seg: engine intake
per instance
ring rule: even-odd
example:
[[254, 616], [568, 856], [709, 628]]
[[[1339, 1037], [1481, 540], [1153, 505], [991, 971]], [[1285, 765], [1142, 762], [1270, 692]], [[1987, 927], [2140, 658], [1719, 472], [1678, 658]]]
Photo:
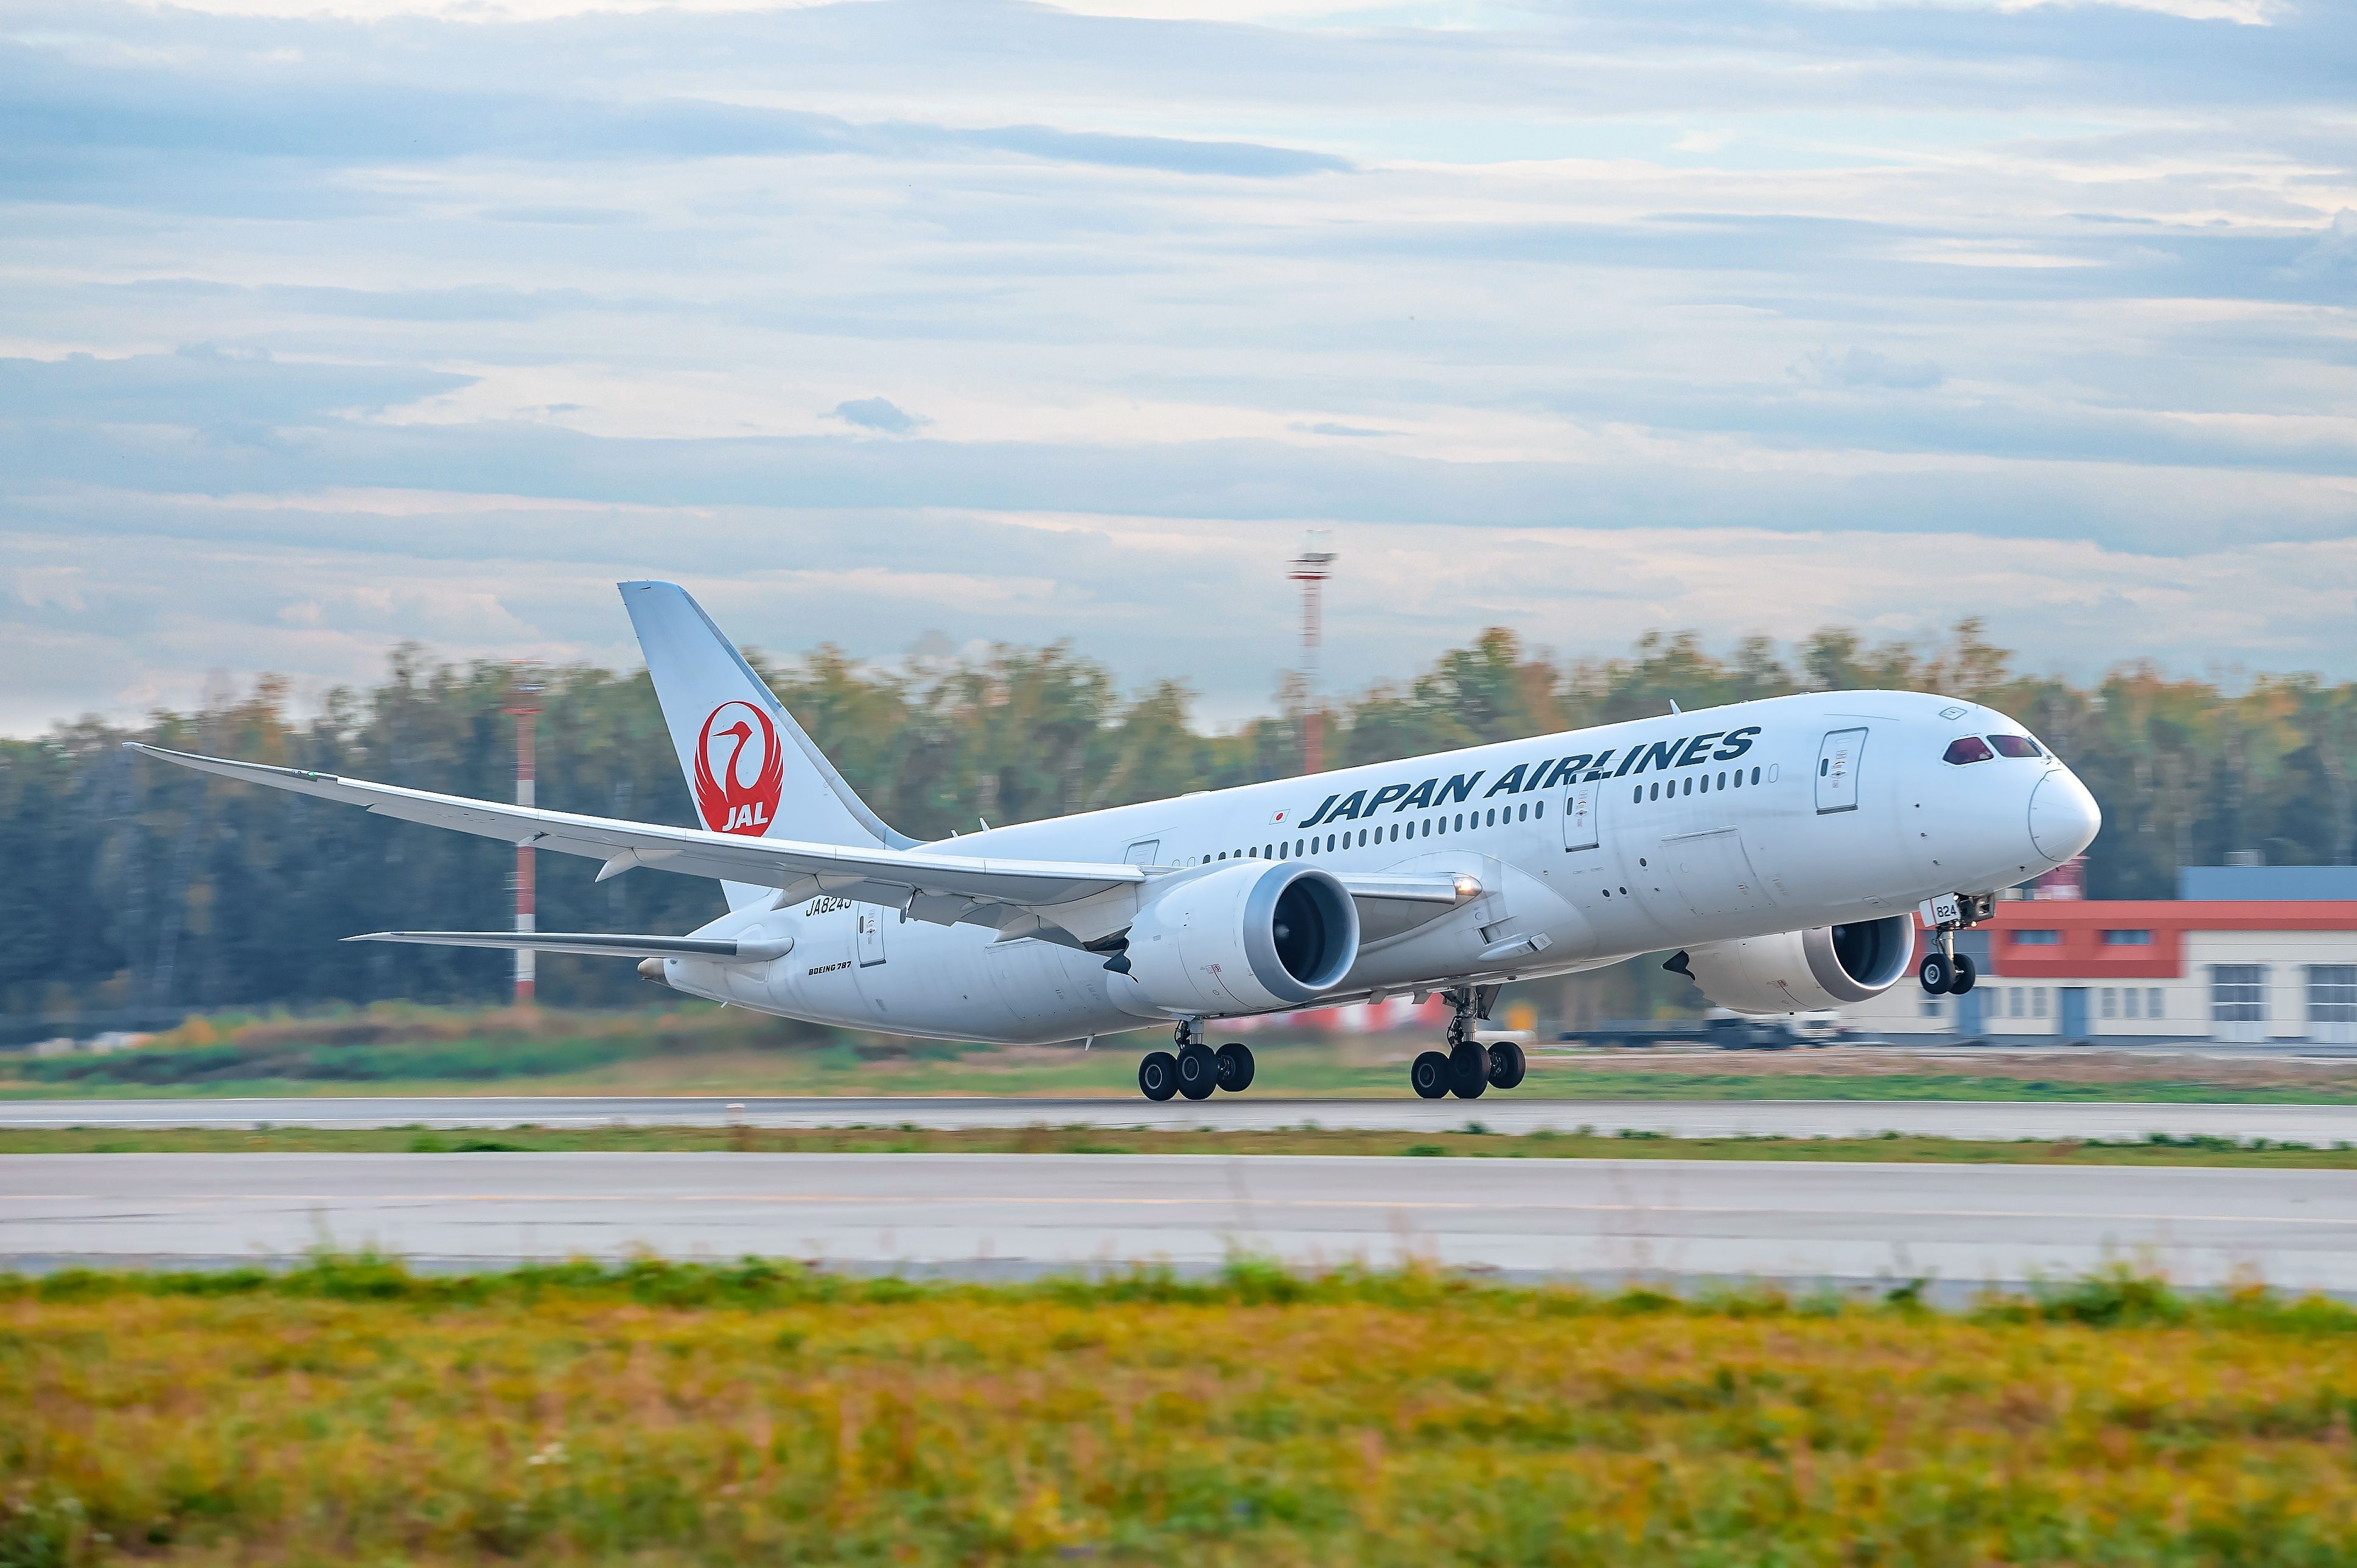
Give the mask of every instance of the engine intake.
[[1177, 882], [1146, 904], [1128, 932], [1128, 978], [1155, 1010], [1180, 1015], [1215, 1015], [1266, 1011], [1299, 1005], [1340, 984], [1357, 960], [1361, 930], [1355, 902], [1336, 877], [1299, 862], [1248, 861]]
[[1687, 974], [1715, 1004], [1739, 1013], [1760, 1015], [1809, 1011], [1867, 1001], [1895, 985], [1910, 970], [1913, 949], [1913, 926], [1910, 916], [1899, 915], [1874, 920], [1701, 945], [1675, 955], [1664, 967]]

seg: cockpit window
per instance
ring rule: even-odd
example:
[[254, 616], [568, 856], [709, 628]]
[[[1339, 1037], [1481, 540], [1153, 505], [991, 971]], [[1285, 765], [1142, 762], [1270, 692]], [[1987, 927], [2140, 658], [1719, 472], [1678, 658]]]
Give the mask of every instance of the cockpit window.
[[1960, 766], [1991, 759], [1995, 755], [1986, 742], [1975, 736], [1966, 736], [1953, 740], [1945, 750], [1943, 759], [1947, 763]]
[[1994, 735], [1986, 737], [1999, 757], [2017, 758], [2041, 757], [2043, 753], [2036, 742], [2026, 736], [2007, 735]]

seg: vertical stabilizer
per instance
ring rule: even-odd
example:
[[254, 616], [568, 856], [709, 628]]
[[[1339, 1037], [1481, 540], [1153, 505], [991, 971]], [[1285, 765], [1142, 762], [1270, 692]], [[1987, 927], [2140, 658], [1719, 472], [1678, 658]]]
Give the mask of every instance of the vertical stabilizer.
[[[697, 812], [698, 824], [712, 831], [843, 845], [905, 847], [915, 842], [888, 827], [859, 798], [691, 596], [674, 584], [641, 580], [619, 585]], [[772, 890], [725, 882], [730, 908], [741, 908]]]

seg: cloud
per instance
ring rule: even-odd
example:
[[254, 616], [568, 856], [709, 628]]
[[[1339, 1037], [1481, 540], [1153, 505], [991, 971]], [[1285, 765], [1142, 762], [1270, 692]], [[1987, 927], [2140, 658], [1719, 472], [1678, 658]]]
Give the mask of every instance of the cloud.
[[892, 435], [906, 435], [931, 422], [907, 413], [884, 397], [872, 397], [839, 403], [831, 412], [831, 416], [860, 428], [874, 430]]
[[[2028, 659], [2341, 665], [2349, 643], [2325, 614], [2357, 507], [2357, 181], [2346, 98], [2357, 38], [2328, 5], [1819, 5], [1811, 0], [1604, 0], [1575, 7], [1215, 8], [1103, 16], [992, 0], [733, 7], [310, 0], [21, 0], [0, 43], [0, 525], [11, 540], [0, 622], [21, 711], [67, 712], [160, 692], [210, 665], [361, 676], [403, 634], [492, 653], [575, 649], [626, 661], [606, 578], [745, 561], [748, 586], [715, 588], [779, 652], [825, 636], [889, 657], [915, 632], [1120, 648], [1135, 675], [1184, 674], [1224, 714], [1265, 703], [1286, 556], [1305, 525], [1337, 531], [1338, 671], [1388, 675], [1491, 619], [1579, 653], [1614, 650], [1644, 624], [1782, 628], [1814, 616], [1887, 627], [1982, 602], [2011, 605]], [[1139, 561], [1201, 608], [1137, 639]], [[2256, 562], [2303, 575], [2299, 612], [2257, 626]], [[2006, 569], [1926, 585], [1899, 570], [1932, 553]]]
[[1940, 366], [1928, 360], [1903, 361], [1872, 349], [1853, 347], [1839, 356], [1822, 350], [1812, 353], [1803, 368], [1808, 378], [1827, 385], [1870, 386], [1897, 390], [1923, 390], [1936, 387], [1945, 379]]

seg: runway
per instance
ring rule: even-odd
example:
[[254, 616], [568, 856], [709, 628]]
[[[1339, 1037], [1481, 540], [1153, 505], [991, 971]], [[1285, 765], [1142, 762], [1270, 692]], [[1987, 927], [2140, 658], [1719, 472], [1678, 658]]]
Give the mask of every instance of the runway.
[[1793, 1137], [1870, 1135], [1884, 1131], [1972, 1139], [2133, 1139], [2158, 1133], [2330, 1144], [2357, 1141], [2357, 1105], [1853, 1101], [1577, 1101], [1498, 1092], [1477, 1101], [1351, 1100], [1223, 1095], [1202, 1102], [1111, 1099], [924, 1097], [413, 1097], [52, 1100], [0, 1101], [0, 1127], [483, 1127], [746, 1123], [774, 1128], [907, 1124], [928, 1128], [1062, 1126], [1274, 1129], [1302, 1125], [1421, 1133], [1460, 1129], [1470, 1120], [1501, 1133], [1632, 1130], [1682, 1137], [1776, 1135]]
[[2122, 1259], [2200, 1286], [2254, 1273], [2278, 1286], [2357, 1294], [2357, 1173], [2268, 1170], [1264, 1156], [649, 1154], [310, 1155], [15, 1155], [0, 1160], [0, 1262], [20, 1271], [78, 1262], [209, 1262], [287, 1258], [317, 1246], [378, 1247], [438, 1268], [652, 1250], [674, 1257], [791, 1256], [846, 1269], [996, 1276], [1144, 1262], [1207, 1269], [1240, 1250], [1306, 1265], [1421, 1258], [1453, 1266], [1604, 1282], [1672, 1275], [1857, 1283], [1928, 1275], [1950, 1288], [2071, 1274]]

